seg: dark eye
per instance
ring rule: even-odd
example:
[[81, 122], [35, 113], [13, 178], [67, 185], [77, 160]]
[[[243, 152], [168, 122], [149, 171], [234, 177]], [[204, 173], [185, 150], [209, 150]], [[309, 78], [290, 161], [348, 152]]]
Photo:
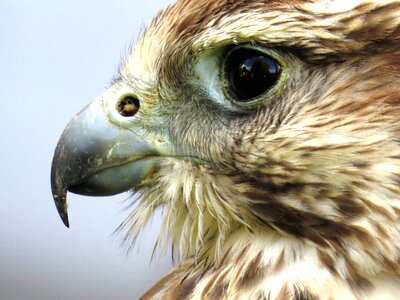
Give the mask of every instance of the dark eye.
[[263, 52], [254, 49], [238, 48], [229, 53], [226, 62], [226, 74], [231, 93], [236, 97], [238, 101], [247, 102], [258, 96], [262, 95], [273, 87], [279, 79], [281, 72], [281, 67], [278, 62]]
[[125, 117], [129, 117], [133, 116], [138, 112], [140, 105], [139, 100], [136, 98], [132, 96], [126, 96], [120, 100], [117, 105], [116, 108], [118, 110], [119, 114]]

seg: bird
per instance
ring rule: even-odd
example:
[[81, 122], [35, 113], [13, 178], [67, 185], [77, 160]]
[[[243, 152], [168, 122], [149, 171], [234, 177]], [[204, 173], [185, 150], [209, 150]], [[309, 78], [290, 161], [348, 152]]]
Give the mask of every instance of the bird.
[[132, 210], [119, 228], [128, 244], [132, 243], [157, 210], [162, 210], [162, 224], [157, 244], [162, 248], [172, 246], [179, 259], [175, 268], [143, 295], [141, 299], [331, 299], [399, 299], [400, 288], [400, 0], [179, 0], [161, 11], [141, 34], [121, 64], [117, 74], [108, 88], [69, 122], [61, 136], [54, 153], [51, 172], [52, 194], [62, 220], [68, 228], [67, 192], [93, 196], [107, 196], [129, 191], [134, 195]]

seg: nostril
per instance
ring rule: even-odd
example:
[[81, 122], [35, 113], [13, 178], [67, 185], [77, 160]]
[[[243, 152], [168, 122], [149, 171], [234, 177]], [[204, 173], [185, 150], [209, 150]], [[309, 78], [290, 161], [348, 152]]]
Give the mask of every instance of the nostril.
[[120, 100], [116, 106], [116, 108], [121, 116], [127, 117], [131, 117], [135, 115], [138, 111], [140, 106], [139, 100], [133, 96], [125, 96]]

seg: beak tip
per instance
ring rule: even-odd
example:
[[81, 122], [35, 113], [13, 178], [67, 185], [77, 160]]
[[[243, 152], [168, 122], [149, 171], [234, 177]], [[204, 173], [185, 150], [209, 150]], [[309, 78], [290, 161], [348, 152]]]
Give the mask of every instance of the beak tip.
[[67, 228], [70, 228], [69, 222], [68, 215], [67, 213], [63, 214], [60, 213], [60, 216], [64, 224]]
[[57, 196], [59, 195], [54, 194], [53, 196], [57, 210], [62, 221], [67, 228], [71, 227], [69, 225], [68, 213], [67, 208], [66, 194], [61, 197]]

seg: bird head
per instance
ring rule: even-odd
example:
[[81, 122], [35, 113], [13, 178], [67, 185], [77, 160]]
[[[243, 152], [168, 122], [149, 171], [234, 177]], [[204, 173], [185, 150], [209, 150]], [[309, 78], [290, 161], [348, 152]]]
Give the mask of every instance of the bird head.
[[364, 253], [373, 261], [388, 266], [399, 262], [400, 254], [399, 228], [400, 196], [400, 121], [400, 2], [392, 0], [382, 1], [322, 1], [207, 1], [181, 0], [159, 13], [140, 37], [124, 61], [113, 84], [70, 121], [60, 138], [53, 158], [51, 179], [53, 196], [60, 216], [68, 227], [67, 191], [92, 196], [111, 195], [129, 191], [139, 195], [139, 202], [122, 226], [129, 236], [136, 236], [157, 209], [164, 209], [163, 236], [170, 240], [184, 256], [191, 256], [204, 250], [219, 254], [230, 235], [239, 231], [248, 236], [261, 236], [267, 233], [290, 237], [322, 249], [331, 249], [348, 257], [350, 261], [357, 261], [357, 254]]

